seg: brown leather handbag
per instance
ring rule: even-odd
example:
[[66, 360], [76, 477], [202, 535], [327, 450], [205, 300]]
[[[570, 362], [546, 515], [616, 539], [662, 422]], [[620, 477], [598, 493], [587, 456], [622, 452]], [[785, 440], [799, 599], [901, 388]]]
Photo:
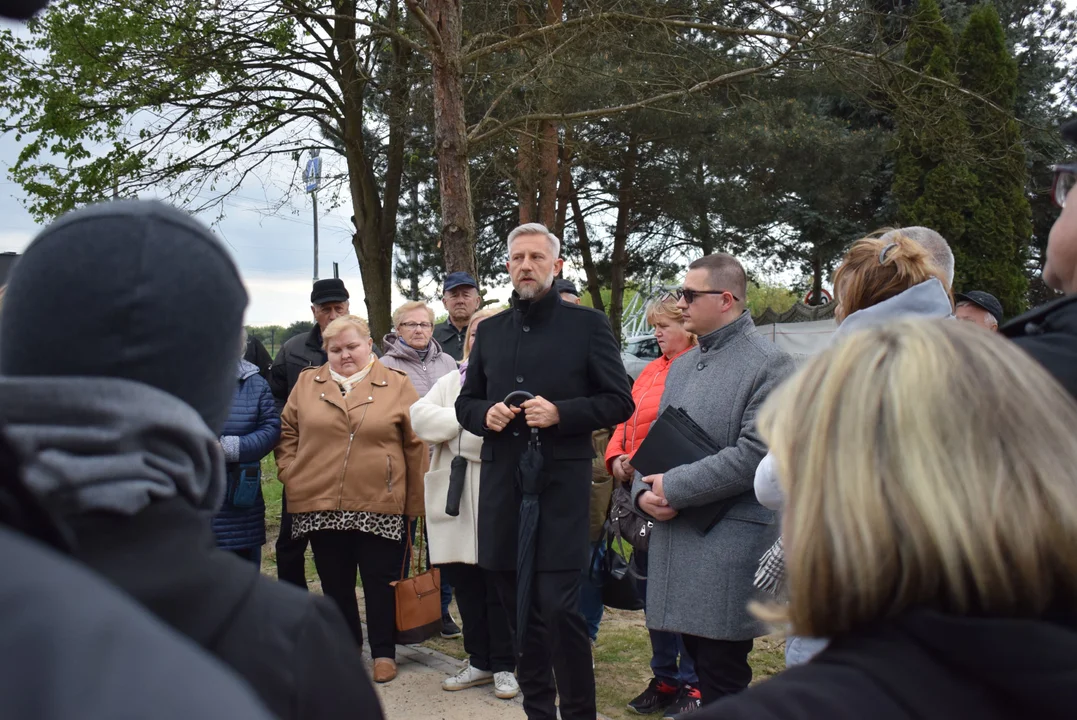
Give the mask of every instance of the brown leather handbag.
[[401, 580], [390, 583], [395, 593], [395, 605], [396, 643], [406, 645], [421, 643], [439, 633], [441, 629], [440, 570], [436, 568], [429, 568], [424, 572], [416, 572], [409, 577], [409, 564], [413, 564], [415, 572], [419, 570], [426, 558], [424, 537], [425, 533], [425, 522], [420, 518], [415, 531], [419, 536], [419, 554], [413, 553], [412, 534], [405, 522], [405, 532], [407, 536], [408, 550], [402, 565]]

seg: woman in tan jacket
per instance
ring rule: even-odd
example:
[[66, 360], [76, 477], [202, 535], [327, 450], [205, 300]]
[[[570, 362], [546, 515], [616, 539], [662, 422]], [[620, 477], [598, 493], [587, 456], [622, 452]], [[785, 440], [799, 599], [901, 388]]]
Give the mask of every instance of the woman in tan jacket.
[[282, 437], [276, 453], [279, 475], [287, 490], [289, 510], [293, 516], [293, 536], [308, 535], [324, 593], [337, 603], [361, 647], [362, 633], [355, 590], [357, 567], [364, 590], [375, 682], [388, 682], [396, 676], [395, 651], [395, 597], [390, 583], [400, 578], [405, 556], [406, 519], [424, 515], [424, 477], [428, 463], [428, 450], [412, 429], [409, 409], [419, 396], [404, 373], [384, 367], [373, 353], [367, 321], [350, 314], [331, 322], [322, 334], [329, 361], [325, 366], [303, 370], [282, 414]]

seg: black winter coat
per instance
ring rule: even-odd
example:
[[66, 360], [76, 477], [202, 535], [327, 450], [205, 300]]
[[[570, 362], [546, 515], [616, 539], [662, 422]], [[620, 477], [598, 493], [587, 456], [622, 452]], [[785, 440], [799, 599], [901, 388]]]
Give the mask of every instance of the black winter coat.
[[1001, 328], [1001, 332], [1008, 337], [1044, 366], [1073, 396], [1077, 399], [1077, 295], [1072, 295], [1044, 305], [1014, 319]]
[[[273, 450], [280, 438], [281, 424], [270, 389], [253, 364], [246, 362], [240, 364], [240, 375], [229, 416], [220, 434], [223, 438], [236, 438], [225, 447], [228, 483], [223, 505], [213, 519], [213, 530], [220, 548], [227, 550], [240, 550], [260, 547], [266, 543], [264, 499], [259, 484], [257, 500], [250, 507], [237, 507], [232, 503], [241, 466], [257, 466], [261, 459]], [[256, 468], [257, 476], [261, 479], [260, 468]]]
[[693, 714], [693, 720], [865, 720], [1059, 720], [1077, 715], [1077, 618], [1072, 613], [1054, 619], [990, 618], [957, 617], [919, 609], [839, 639], [805, 665], [794, 667], [737, 695], [706, 706]]
[[478, 530], [479, 565], [489, 570], [516, 570], [518, 518], [521, 495], [515, 483], [516, 467], [531, 435], [522, 413], [499, 434], [485, 430], [485, 416], [490, 407], [515, 390], [524, 390], [553, 402], [559, 410], [560, 424], [539, 432], [545, 462], [535, 565], [538, 571], [583, 569], [589, 560], [589, 504], [591, 485], [592, 431], [621, 424], [634, 411], [630, 385], [606, 316], [592, 309], [564, 303], [553, 290], [536, 302], [523, 301], [513, 294], [513, 309], [484, 320], [469, 357], [465, 383], [456, 402], [457, 418], [465, 429], [483, 438]]
[[327, 362], [327, 354], [322, 348], [322, 337], [320, 327], [316, 324], [309, 333], [295, 336], [283, 343], [271, 368], [268, 379], [273, 393], [278, 414], [283, 410], [289, 395], [296, 383], [301, 372], [308, 367], [319, 367]]
[[381, 708], [353, 638], [336, 606], [331, 601], [261, 575], [257, 566], [228, 552], [215, 548], [209, 521], [180, 498], [152, 504], [133, 517], [91, 513], [68, 518], [77, 542], [76, 557], [136, 599], [161, 620], [211, 653], [243, 677], [278, 718], [301, 720], [349, 718], [382, 718]]

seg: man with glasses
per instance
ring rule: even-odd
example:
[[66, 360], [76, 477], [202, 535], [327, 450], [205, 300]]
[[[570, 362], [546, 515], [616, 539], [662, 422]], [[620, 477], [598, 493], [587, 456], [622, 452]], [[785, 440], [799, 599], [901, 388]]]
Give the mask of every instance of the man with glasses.
[[[342, 280], [334, 277], [314, 282], [310, 297], [311, 309], [315, 324], [309, 333], [296, 336], [284, 342], [270, 369], [268, 379], [279, 412], [282, 410], [302, 371], [309, 367], [318, 367], [327, 362], [327, 356], [322, 347], [322, 331], [334, 320], [349, 313], [350, 305], [348, 292]], [[292, 518], [288, 512], [286, 495], [282, 494], [281, 524], [275, 548], [278, 578], [306, 590], [305, 555], [307, 544], [306, 536], [292, 539]]]
[[[1077, 397], [1077, 201], [1067, 204], [1068, 193], [1077, 183], [1077, 164], [1056, 165], [1052, 194], [1055, 203], [1063, 210], [1050, 231], [1042, 273], [1044, 283], [1067, 296], [1046, 304], [1012, 320], [1001, 328], [1001, 332], [1012, 339], [1056, 377], [1071, 394]], [[1061, 134], [1068, 143], [1077, 144], [1077, 120], [1072, 120], [1062, 125]]]
[[759, 505], [753, 492], [754, 474], [767, 449], [755, 429], [755, 414], [771, 390], [794, 371], [792, 359], [757, 332], [749, 312], [745, 309], [746, 275], [741, 263], [728, 254], [713, 254], [692, 262], [678, 295], [685, 329], [698, 335], [698, 346], [676, 359], [669, 369], [660, 410], [673, 406], [686, 412], [722, 450], [700, 461], [676, 467], [663, 474], [642, 477], [637, 473], [632, 492], [640, 509], [657, 520], [650, 536], [647, 600], [647, 626], [651, 630], [681, 633], [699, 677], [702, 705], [746, 689], [753, 676], [747, 659], [755, 638], [767, 634], [765, 626], [753, 618], [746, 607], [754, 597], [753, 581], [758, 561], [779, 535], [775, 513]]
[[462, 360], [464, 341], [467, 327], [471, 318], [482, 306], [483, 301], [474, 278], [467, 272], [458, 271], [450, 273], [444, 278], [442, 302], [448, 314], [446, 320], [434, 327], [433, 336], [441, 346], [443, 350], [457, 361]]

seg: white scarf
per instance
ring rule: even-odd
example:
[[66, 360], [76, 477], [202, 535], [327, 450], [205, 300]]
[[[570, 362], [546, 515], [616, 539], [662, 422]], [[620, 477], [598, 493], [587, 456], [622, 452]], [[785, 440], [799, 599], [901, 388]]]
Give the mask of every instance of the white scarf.
[[342, 389], [344, 395], [346, 395], [367, 376], [376, 358], [375, 354], [371, 353], [370, 358], [366, 366], [357, 372], [350, 376], [346, 377], [338, 373], [330, 368], [332, 377]]

